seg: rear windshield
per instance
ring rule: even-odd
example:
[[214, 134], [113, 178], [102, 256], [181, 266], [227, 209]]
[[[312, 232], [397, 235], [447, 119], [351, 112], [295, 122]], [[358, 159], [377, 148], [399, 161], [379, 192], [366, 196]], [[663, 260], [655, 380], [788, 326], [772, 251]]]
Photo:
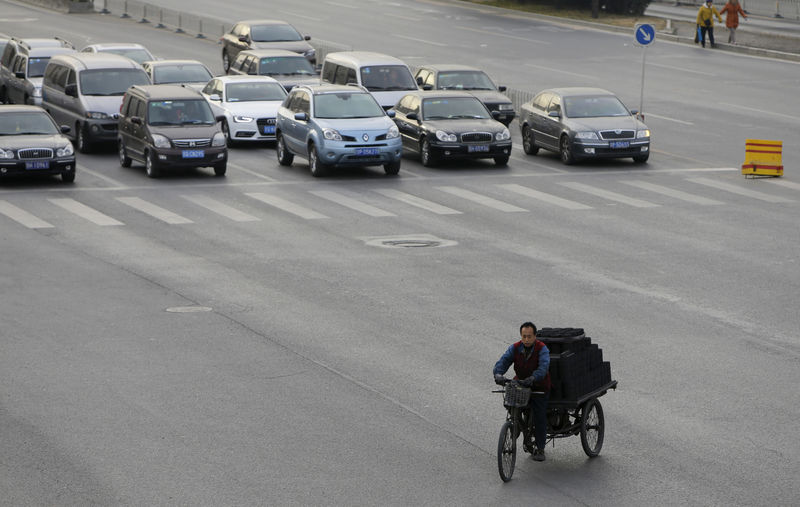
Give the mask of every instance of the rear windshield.
[[146, 61], [152, 60], [154, 58], [150, 53], [143, 49], [131, 48], [130, 49], [124, 48], [115, 48], [111, 49], [106, 49], [101, 51], [126, 57], [140, 64]]
[[614, 96], [583, 96], [579, 97], [565, 97], [563, 105], [566, 117], [577, 118], [598, 117], [621, 116], [630, 116], [631, 114], [618, 98]]
[[0, 114], [0, 136], [17, 135], [34, 135], [38, 134], [47, 135], [51, 135], [59, 133], [53, 121], [50, 116], [43, 112], [17, 112], [11, 113]]
[[134, 85], [143, 85], [150, 84], [149, 78], [142, 69], [97, 69], [95, 70], [85, 70], [80, 72], [79, 76], [80, 84], [80, 88], [83, 95], [102, 96], [122, 96], [128, 88]]
[[457, 72], [440, 72], [438, 76], [438, 83], [437, 88], [442, 89], [486, 90], [495, 90], [494, 84], [485, 73], [478, 71], [459, 71]]
[[153, 70], [153, 80], [154, 84], [189, 83], [194, 83], [198, 82], [207, 83], [213, 77], [205, 66], [197, 64], [179, 64], [175, 65], [156, 66]]
[[315, 118], [337, 119], [350, 118], [365, 118], [383, 116], [385, 115], [384, 111], [371, 95], [366, 93], [328, 93], [315, 96]]
[[255, 42], [271, 42], [294, 41], [299, 41], [304, 39], [291, 25], [271, 24], [267, 25], [251, 26], [251, 39]]
[[213, 125], [216, 121], [210, 107], [205, 100], [195, 99], [190, 100], [156, 101], [148, 103], [148, 124], [154, 126], [204, 125]]
[[34, 58], [29, 58], [28, 63], [27, 75], [30, 79], [30, 77], [43, 77], [45, 68], [50, 59], [49, 57], [36, 57]]
[[307, 59], [301, 56], [295, 57], [269, 57], [261, 58], [259, 65], [259, 74], [264, 75], [314, 75], [315, 71]]
[[416, 90], [417, 86], [408, 68], [402, 65], [387, 65], [383, 66], [366, 66], [361, 68], [361, 77], [362, 85], [366, 87], [369, 91], [385, 91]]
[[225, 86], [227, 102], [271, 101], [283, 101], [287, 94], [284, 87], [278, 83], [232, 83]]
[[477, 98], [471, 97], [455, 97], [453, 98], [440, 98], [424, 99], [422, 105], [423, 119], [428, 120], [451, 119], [485, 119], [492, 118], [485, 106]]

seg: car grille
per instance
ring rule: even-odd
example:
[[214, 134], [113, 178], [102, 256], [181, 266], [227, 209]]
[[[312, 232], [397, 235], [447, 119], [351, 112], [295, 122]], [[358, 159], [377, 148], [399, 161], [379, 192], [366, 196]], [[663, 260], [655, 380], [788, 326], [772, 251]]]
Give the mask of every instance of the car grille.
[[38, 159], [53, 158], [53, 150], [48, 148], [30, 148], [28, 149], [22, 149], [18, 150], [18, 155], [19, 159]]
[[632, 130], [622, 130], [618, 131], [612, 130], [606, 130], [604, 131], [600, 131], [600, 135], [602, 139], [606, 140], [613, 139], [633, 139], [636, 133]]
[[492, 134], [487, 132], [473, 132], [471, 133], [465, 133], [461, 135], [461, 141], [467, 143], [491, 142], [493, 138]]
[[353, 142], [357, 141], [356, 140], [356, 138], [352, 136], [342, 135], [341, 134], [342, 141]]
[[385, 143], [377, 143], [375, 144], [352, 144], [345, 145], [345, 148], [357, 148], [376, 147], [383, 147], [388, 145]]
[[203, 147], [210, 146], [212, 140], [205, 138], [207, 139], [187, 139], [173, 140], [174, 145], [181, 148], [192, 147]]
[[276, 124], [276, 119], [274, 118], [259, 118], [258, 120], [257, 118], [257, 123], [258, 127], [269, 126], [267, 125], [272, 126]]

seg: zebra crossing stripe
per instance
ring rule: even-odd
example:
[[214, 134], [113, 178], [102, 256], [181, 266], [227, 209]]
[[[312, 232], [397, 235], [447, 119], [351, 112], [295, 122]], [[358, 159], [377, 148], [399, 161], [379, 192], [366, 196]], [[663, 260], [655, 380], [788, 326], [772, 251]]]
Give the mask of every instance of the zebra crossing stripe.
[[172, 225], [181, 224], [189, 224], [194, 222], [163, 208], [137, 197], [116, 197], [117, 200], [137, 210]]
[[263, 193], [246, 193], [245, 195], [287, 212], [305, 219], [325, 219], [330, 218], [325, 215], [283, 199], [279, 197]]
[[490, 208], [505, 212], [528, 212], [528, 210], [508, 203], [461, 188], [452, 186], [439, 186], [438, 189], [449, 194], [486, 206]]
[[392, 189], [375, 189], [375, 191], [385, 196], [425, 210], [430, 211], [436, 214], [443, 215], [462, 214], [462, 212], [453, 209], [403, 192]]
[[115, 226], [124, 225], [123, 223], [96, 210], [80, 202], [70, 198], [47, 199], [52, 203], [72, 213], [97, 225], [104, 226]]
[[583, 210], [592, 209], [592, 207], [587, 205], [542, 192], [529, 187], [517, 184], [499, 184], [498, 187], [524, 196], [529, 197], [564, 208], [574, 210]]
[[368, 215], [374, 217], [387, 217], [396, 216], [395, 214], [370, 205], [357, 200], [335, 192], [322, 190], [323, 191], [308, 191], [312, 194], [354, 210]]
[[763, 181], [771, 184], [789, 188], [796, 190], [800, 190], [800, 183], [779, 179], [767, 179]]
[[0, 213], [26, 227], [33, 229], [46, 228], [50, 228], [54, 227], [53, 225], [6, 201], [0, 199]]
[[733, 184], [715, 180], [708, 178], [699, 177], [697, 178], [689, 178], [688, 181], [730, 192], [736, 194], [772, 203], [781, 203], [794, 202], [793, 200], [771, 195], [753, 190], [745, 189]]
[[618, 193], [605, 190], [581, 183], [577, 182], [560, 182], [559, 184], [567, 187], [612, 201], [640, 208], [646, 208], [659, 207], [659, 205], [642, 200], [629, 197]]
[[623, 181], [621, 183], [639, 188], [677, 199], [702, 205], [719, 205], [724, 204], [723, 202], [696, 195], [670, 188], [648, 182], [633, 180]]
[[209, 210], [233, 221], [238, 222], [245, 222], [260, 221], [260, 219], [209, 197], [198, 195], [183, 195], [182, 197], [197, 205]]

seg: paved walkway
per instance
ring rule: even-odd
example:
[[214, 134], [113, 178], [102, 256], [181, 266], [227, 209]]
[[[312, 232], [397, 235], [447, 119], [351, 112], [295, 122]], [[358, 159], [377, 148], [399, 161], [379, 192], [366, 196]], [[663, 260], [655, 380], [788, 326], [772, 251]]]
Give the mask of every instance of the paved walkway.
[[[756, 33], [780, 36], [783, 37], [796, 37], [800, 40], [800, 22], [786, 18], [783, 19], [752, 15], [745, 19], [740, 18], [738, 33]], [[686, 21], [694, 23], [696, 19], [698, 7], [689, 5], [677, 5], [673, 2], [652, 2], [645, 11], [645, 15], [679, 21]], [[724, 5], [724, 0], [719, 0], [715, 3], [718, 10]], [[723, 22], [726, 17], [723, 13]]]

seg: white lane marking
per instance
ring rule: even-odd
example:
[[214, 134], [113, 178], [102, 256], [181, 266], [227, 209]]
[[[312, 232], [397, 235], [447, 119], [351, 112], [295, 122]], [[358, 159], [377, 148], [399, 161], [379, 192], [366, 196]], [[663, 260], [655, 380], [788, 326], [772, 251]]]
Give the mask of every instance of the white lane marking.
[[447, 47], [448, 45], [443, 43], [430, 41], [422, 39], [395, 34], [394, 33], [393, 37], [398, 38], [414, 41], [441, 47]]
[[522, 195], [564, 208], [574, 210], [579, 210], [592, 209], [592, 207], [587, 205], [542, 192], [529, 187], [516, 184], [501, 184], [497, 187]]
[[198, 195], [182, 195], [182, 197], [197, 205], [207, 209], [224, 217], [236, 222], [247, 222], [260, 221], [260, 219], [209, 197]]
[[435, 187], [442, 191], [485, 206], [504, 212], [527, 212], [528, 210], [499, 200], [457, 187], [448, 186]]
[[124, 225], [123, 223], [96, 210], [82, 203], [70, 198], [53, 198], [48, 200], [54, 204], [68, 211], [97, 225], [104, 226], [113, 226]]
[[408, 16], [393, 14], [390, 16], [393, 18], [397, 18], [415, 22], [417, 22], [421, 21], [421, 18], [417, 18]]
[[154, 204], [137, 197], [116, 197], [117, 200], [137, 210], [169, 224], [188, 224], [193, 223], [192, 221]]
[[95, 177], [103, 180], [113, 185], [119, 189], [126, 189], [128, 188], [125, 184], [105, 175], [89, 169], [81, 164], [76, 164], [76, 169], [81, 172], [85, 172]]
[[699, 177], [701, 178], [689, 178], [688, 181], [708, 186], [740, 195], [753, 198], [767, 202], [776, 203], [783, 203], [794, 202], [793, 200], [767, 194], [753, 190], [745, 189], [736, 185], [707, 178]]
[[505, 34], [492, 31], [478, 29], [462, 26], [455, 26], [454, 28], [461, 29], [494, 36], [499, 36], [519, 40], [547, 45], [551, 45], [551, 43], [547, 41], [538, 40], [522, 37]]
[[53, 225], [6, 201], [0, 199], [0, 213], [24, 226], [32, 229], [45, 228], [50, 228], [54, 227]]
[[256, 177], [263, 179], [267, 181], [273, 182], [277, 181], [276, 179], [259, 173], [257, 172], [239, 165], [228, 162], [227, 166], [235, 169], [249, 174]]
[[287, 212], [305, 219], [327, 219], [328, 217], [322, 214], [278, 197], [263, 193], [246, 193], [245, 195]]
[[694, 123], [692, 122], [685, 121], [663, 116], [653, 113], [649, 112], [645, 112], [645, 117], [649, 116], [660, 119], [674, 122], [686, 125], [694, 125]]
[[461, 212], [445, 206], [440, 205], [412, 195], [392, 189], [375, 189], [375, 191], [385, 196], [405, 203], [417, 207], [442, 215], [461, 214]]
[[325, 3], [339, 7], [341, 7], [353, 9], [358, 9], [359, 7], [354, 5], [336, 2], [328, 1]]
[[601, 81], [595, 76], [583, 74], [566, 71], [555, 68], [543, 66], [538, 65], [529, 63], [524, 63], [525, 66], [542, 69], [542, 70], [546, 70], [550, 72], [554, 72], [571, 75], [584, 78], [591, 79], [595, 81]]
[[304, 14], [299, 13], [290, 11], [284, 11], [278, 11], [287, 14], [294, 17], [298, 17], [315, 21], [323, 21], [323, 19], [306, 15]]
[[558, 184], [583, 192], [616, 202], [640, 208], [645, 208], [658, 207], [659, 205], [642, 200], [629, 197], [618, 193], [605, 190], [577, 182], [562, 182]]
[[673, 70], [677, 70], [683, 72], [691, 73], [713, 77], [717, 76], [712, 73], [694, 70], [687, 69], [682, 67], [660, 64], [649, 62], [647, 62], [647, 65], [655, 66], [656, 67], [660, 67]]
[[721, 104], [749, 111], [772, 115], [793, 120], [794, 121], [798, 120], [798, 116], [784, 114], [743, 106], [737, 104], [729, 103], [722, 102]]
[[621, 183], [643, 189], [674, 198], [685, 201], [703, 205], [719, 205], [724, 204], [723, 202], [696, 195], [644, 181], [631, 180], [629, 181], [623, 181]]
[[346, 207], [373, 217], [385, 217], [396, 216], [395, 214], [370, 205], [336, 192], [322, 190], [324, 191], [308, 191], [312, 194], [322, 198], [328, 200]]
[[766, 179], [764, 182], [797, 190], [800, 190], [800, 183], [789, 181], [778, 179]]

